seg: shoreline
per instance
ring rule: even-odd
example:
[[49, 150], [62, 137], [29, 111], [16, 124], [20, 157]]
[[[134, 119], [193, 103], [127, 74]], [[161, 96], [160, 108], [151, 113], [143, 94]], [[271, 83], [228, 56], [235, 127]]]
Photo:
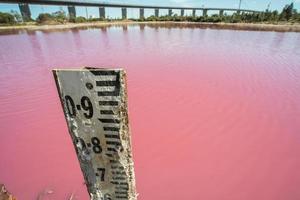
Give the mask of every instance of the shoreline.
[[24, 31], [53, 30], [60, 30], [82, 28], [101, 28], [113, 26], [141, 25], [145, 25], [154, 26], [160, 25], [163, 27], [179, 27], [186, 28], [184, 27], [201, 28], [222, 29], [235, 30], [258, 31], [263, 31], [286, 32], [300, 32], [300, 24], [293, 24], [295, 25], [287, 24], [271, 24], [239, 23], [220, 23], [198, 22], [189, 22], [159, 21], [148, 21], [144, 22], [132, 21], [125, 21], [105, 22], [98, 22], [74, 23], [59, 24], [49, 25], [20, 25], [4, 26], [0, 26], [0, 32], [19, 31], [26, 30]]

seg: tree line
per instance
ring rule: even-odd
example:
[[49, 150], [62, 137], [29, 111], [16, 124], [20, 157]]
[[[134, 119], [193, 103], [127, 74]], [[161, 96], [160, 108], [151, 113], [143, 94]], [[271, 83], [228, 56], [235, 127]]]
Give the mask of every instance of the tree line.
[[263, 12], [250, 13], [248, 12], [234, 13], [230, 15], [225, 13], [224, 15], [214, 14], [210, 16], [180, 16], [176, 14], [171, 16], [165, 15], [167, 16], [162, 16], [158, 17], [152, 16], [143, 19], [139, 19], [139, 21], [181, 21], [204, 22], [209, 22], [216, 23], [220, 22], [231, 23], [277, 23], [281, 22], [300, 23], [300, 13], [294, 8], [294, 4], [292, 3], [285, 6], [284, 7], [281, 12], [275, 11], [266, 10]]
[[[157, 17], [153, 15], [149, 17], [141, 19], [130, 19], [137, 21], [180, 21], [203, 22], [209, 22], [216, 23], [220, 22], [231, 23], [281, 23], [279, 22], [288, 23], [300, 23], [300, 13], [294, 8], [294, 4], [292, 3], [285, 6], [284, 7], [281, 12], [275, 11], [266, 10], [263, 12], [252, 13], [244, 12], [238, 13], [234, 13], [230, 15], [226, 14], [222, 15], [214, 14], [210, 16], [180, 16], [176, 14], [169, 16], [169, 15]], [[0, 12], [0, 24], [7, 25], [11, 25], [22, 24], [28, 22], [32, 22], [40, 24], [55, 24], [71, 22], [72, 23], [80, 23], [94, 21], [110, 21], [113, 19], [96, 18], [74, 17], [70, 17], [63, 11], [59, 11], [52, 13], [41, 13], [35, 20], [31, 19], [27, 19], [24, 21], [19, 13], [15, 11], [12, 11], [8, 13]]]

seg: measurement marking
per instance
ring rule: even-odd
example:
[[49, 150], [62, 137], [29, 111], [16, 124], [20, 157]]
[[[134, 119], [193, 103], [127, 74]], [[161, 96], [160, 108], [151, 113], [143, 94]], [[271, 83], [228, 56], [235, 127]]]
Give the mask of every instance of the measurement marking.
[[[115, 172], [111, 174], [114, 174], [112, 176], [116, 178], [121, 177], [126, 178], [126, 174], [125, 171], [113, 171]], [[115, 173], [118, 172], [118, 174]]]
[[102, 106], [100, 105], [105, 106], [117, 106], [119, 102], [117, 101], [99, 101], [99, 105]]
[[113, 181], [109, 182], [115, 185], [124, 185], [128, 186], [128, 183], [124, 182]]
[[124, 177], [112, 177], [113, 180], [126, 180], [126, 178]]
[[129, 192], [119, 191], [115, 191], [115, 194], [122, 194], [127, 195], [128, 193]]
[[120, 192], [124, 192], [128, 193], [129, 189], [129, 188], [124, 189], [120, 189], [120, 187], [116, 186], [115, 185], [116, 191]]
[[115, 185], [119, 185], [120, 183], [116, 181], [111, 181], [110, 183], [114, 184]]
[[115, 160], [109, 160], [111, 164], [112, 163], [119, 163]]
[[120, 120], [118, 119], [102, 118], [99, 118], [97, 119], [103, 123], [120, 123]]
[[114, 148], [111, 148], [109, 147], [108, 146], [107, 151], [117, 152], [118, 151]]
[[124, 172], [116, 171], [112, 171], [112, 174], [122, 175], [126, 175], [127, 174], [123, 171]]
[[117, 85], [117, 81], [110, 81], [106, 80], [108, 81], [96, 81], [96, 85], [101, 87], [102, 86], [116, 86]]
[[81, 110], [81, 106], [80, 105], [76, 105], [77, 110]]
[[98, 92], [98, 96], [119, 96], [119, 92], [113, 91], [114, 92], [106, 91], [100, 91], [102, 92]]
[[129, 190], [129, 188], [128, 187], [116, 186], [116, 189], [121, 190]]
[[112, 170], [118, 171], [122, 172], [120, 171], [124, 171], [124, 167], [119, 163], [115, 163], [117, 164], [112, 164], [111, 167]]
[[113, 157], [113, 154], [107, 153], [105, 154], [109, 157]]
[[117, 127], [103, 127], [104, 131], [115, 131], [119, 132], [119, 128]]
[[91, 69], [87, 68], [91, 71], [90, 72], [97, 76], [106, 75], [117, 75], [120, 73], [118, 72], [114, 71], [110, 70], [112, 71], [107, 70], [103, 71], [93, 70], [93, 68], [89, 68]]
[[120, 139], [119, 135], [111, 135], [105, 134], [105, 138], [111, 138]]
[[100, 114], [109, 115], [114, 115], [114, 112], [111, 110], [100, 110]]
[[116, 196], [117, 199], [127, 199], [129, 197], [127, 196]]
[[89, 143], [86, 144], [88, 145], [86, 146], [91, 147], [91, 144]]
[[[92, 73], [97, 76], [106, 75], [114, 75], [116, 77], [116, 81], [107, 81], [107, 83], [104, 82], [106, 81], [102, 81], [98, 82], [98, 87], [109, 85], [111, 86], [115, 86], [115, 90], [113, 91], [104, 91], [98, 92], [98, 96], [119, 96], [120, 90], [120, 73], [115, 71], [100, 71], [90, 70], [91, 72]], [[97, 85], [97, 80], [96, 83]]]
[[115, 194], [122, 195], [128, 195], [128, 190], [115, 190]]
[[111, 145], [121, 146], [121, 143], [120, 142], [112, 141], [106, 141], [106, 144]]
[[119, 168], [120, 170], [124, 170], [124, 167], [120, 165], [112, 165], [111, 167], [112, 169], [116, 169]]

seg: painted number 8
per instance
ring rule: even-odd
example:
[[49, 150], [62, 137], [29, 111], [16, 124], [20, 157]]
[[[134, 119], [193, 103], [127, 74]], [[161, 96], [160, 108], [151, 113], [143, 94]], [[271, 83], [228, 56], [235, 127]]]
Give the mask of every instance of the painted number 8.
[[100, 141], [97, 137], [93, 137], [91, 140], [91, 141], [93, 145], [93, 149], [94, 153], [101, 153], [102, 151], [102, 149], [100, 145]]

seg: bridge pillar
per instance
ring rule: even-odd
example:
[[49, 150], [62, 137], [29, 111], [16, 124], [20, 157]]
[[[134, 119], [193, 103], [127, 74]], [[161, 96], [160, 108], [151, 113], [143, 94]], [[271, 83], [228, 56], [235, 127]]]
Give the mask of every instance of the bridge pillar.
[[139, 17], [140, 19], [144, 19], [144, 8], [140, 8], [139, 12], [140, 16]]
[[70, 18], [76, 18], [76, 11], [75, 6], [68, 6], [69, 19]]
[[207, 9], [203, 9], [203, 16], [207, 16]]
[[105, 7], [99, 7], [99, 16], [101, 19], [105, 19]]
[[240, 14], [240, 10], [239, 11], [238, 9], [237, 14]]
[[181, 16], [184, 16], [184, 9], [181, 9]]
[[24, 22], [32, 20], [31, 19], [31, 13], [30, 9], [29, 4], [25, 3], [20, 3], [19, 6], [20, 12], [22, 16], [22, 18]]
[[159, 17], [159, 9], [157, 7], [155, 10], [155, 17]]
[[195, 17], [196, 17], [196, 10], [194, 8], [192, 11], [192, 16]]
[[122, 13], [122, 19], [127, 19], [127, 8], [123, 8], [121, 9]]
[[219, 10], [219, 15], [222, 16], [224, 15], [224, 10]]
[[173, 12], [172, 14], [172, 9], [169, 9], [168, 12], [168, 16], [172, 16]]

